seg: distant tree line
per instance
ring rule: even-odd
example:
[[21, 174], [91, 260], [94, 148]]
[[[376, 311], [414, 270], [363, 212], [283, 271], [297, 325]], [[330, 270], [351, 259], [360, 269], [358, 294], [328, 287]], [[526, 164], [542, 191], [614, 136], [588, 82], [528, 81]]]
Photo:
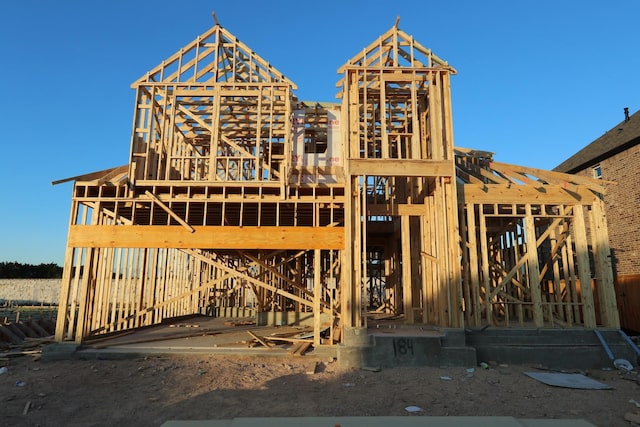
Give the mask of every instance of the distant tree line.
[[16, 262], [0, 262], [0, 278], [61, 278], [62, 274], [63, 268], [54, 263], [34, 265], [30, 264], [23, 264]]

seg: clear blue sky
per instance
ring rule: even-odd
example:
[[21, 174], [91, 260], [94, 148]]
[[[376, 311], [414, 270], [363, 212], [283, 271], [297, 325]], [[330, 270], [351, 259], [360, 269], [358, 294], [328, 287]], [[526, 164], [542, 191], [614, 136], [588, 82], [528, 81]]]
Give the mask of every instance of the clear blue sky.
[[399, 15], [399, 27], [459, 70], [452, 83], [455, 145], [496, 152], [496, 160], [549, 170], [622, 120], [624, 106], [634, 112], [640, 109], [640, 58], [637, 47], [640, 0], [519, 0], [383, 1], [379, 0], [301, 1], [228, 1], [198, 0], [178, 1], [99, 0], [11, 0], [0, 4], [0, 143], [2, 148], [0, 174], [0, 261], [63, 264], [72, 184], [51, 185], [51, 181], [128, 163], [134, 94], [129, 84], [213, 25], [211, 11], [215, 11], [221, 24], [297, 84], [299, 99], [335, 101], [337, 68], [392, 26]]

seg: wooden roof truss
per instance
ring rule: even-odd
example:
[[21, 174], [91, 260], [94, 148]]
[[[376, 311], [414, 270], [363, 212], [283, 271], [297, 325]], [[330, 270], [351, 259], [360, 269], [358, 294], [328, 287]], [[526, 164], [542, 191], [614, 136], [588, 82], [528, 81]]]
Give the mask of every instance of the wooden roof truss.
[[288, 168], [284, 154], [290, 147], [290, 122], [294, 85], [290, 80], [217, 24], [132, 84], [137, 90], [137, 98], [130, 164], [130, 175], [134, 180], [153, 181], [163, 180], [190, 181], [230, 181], [269, 182], [284, 185], [287, 178]]

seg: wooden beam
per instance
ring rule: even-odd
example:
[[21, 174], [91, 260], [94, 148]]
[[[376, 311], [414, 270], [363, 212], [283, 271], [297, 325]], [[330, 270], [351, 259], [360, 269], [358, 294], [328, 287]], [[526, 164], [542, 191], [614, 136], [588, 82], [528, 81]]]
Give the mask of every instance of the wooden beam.
[[113, 247], [136, 248], [170, 248], [185, 249], [189, 248], [234, 249], [344, 249], [344, 227], [264, 227], [208, 226], [195, 226], [193, 234], [182, 226], [94, 225], [70, 225], [67, 247]]
[[425, 204], [382, 204], [378, 205], [372, 204], [367, 204], [366, 210], [368, 216], [420, 216], [426, 214]]
[[615, 286], [614, 282], [611, 258], [611, 250], [608, 235], [607, 224], [603, 200], [598, 199], [592, 206], [591, 214], [593, 219], [592, 221], [591, 238], [595, 264], [596, 284], [601, 315], [601, 321], [604, 326], [611, 328], [620, 328], [620, 323], [618, 310], [616, 302]]
[[410, 324], [414, 323], [414, 318], [412, 292], [412, 270], [411, 266], [410, 235], [410, 216], [401, 216], [401, 231], [402, 271], [403, 307], [405, 323]]
[[185, 229], [191, 233], [192, 233], [196, 230], [191, 226], [178, 215], [168, 206], [163, 202], [153, 193], [147, 190], [145, 194], [150, 198], [159, 206], [164, 210], [175, 220], [182, 225]]
[[531, 204], [526, 204], [525, 229], [525, 235], [527, 252], [526, 257], [528, 268], [528, 280], [533, 306], [533, 319], [535, 327], [543, 327], [544, 325], [540, 280], [539, 262], [538, 257], [537, 242], [534, 219], [532, 213]]
[[72, 181], [93, 181], [102, 178], [106, 176], [112, 177], [117, 175], [128, 171], [129, 164], [120, 166], [99, 171], [85, 174], [62, 179], [58, 180], [52, 181], [51, 185], [56, 185], [67, 182]]
[[452, 161], [421, 160], [379, 159], [349, 159], [349, 173], [353, 176], [369, 175], [378, 176], [446, 176], [451, 177], [455, 176], [455, 169]]
[[587, 328], [596, 328], [596, 322], [595, 309], [591, 279], [590, 264], [587, 234], [584, 213], [584, 206], [577, 205], [573, 207], [574, 221], [573, 226], [575, 238], [575, 247], [578, 277], [580, 284], [580, 292], [583, 305], [584, 326]]
[[535, 188], [527, 185], [475, 184], [459, 184], [457, 190], [458, 203], [483, 203], [487, 204], [500, 203], [521, 203], [525, 201], [535, 204], [574, 204], [578, 202], [585, 204], [589, 204], [595, 199], [596, 195], [586, 187], [580, 187], [574, 192], [560, 186], [549, 185], [539, 188]]
[[321, 300], [322, 294], [321, 271], [321, 250], [315, 248], [314, 253], [313, 276], [313, 298], [314, 328], [314, 345], [321, 345]]
[[605, 194], [606, 189], [604, 184], [615, 184], [615, 182], [609, 181], [604, 181], [599, 179], [583, 176], [533, 168], [496, 162], [492, 162], [488, 165], [495, 170], [510, 170], [522, 174], [526, 174], [540, 178], [551, 183], [551, 181], [563, 181], [560, 185], [570, 187], [571, 183], [585, 186], [598, 193]]

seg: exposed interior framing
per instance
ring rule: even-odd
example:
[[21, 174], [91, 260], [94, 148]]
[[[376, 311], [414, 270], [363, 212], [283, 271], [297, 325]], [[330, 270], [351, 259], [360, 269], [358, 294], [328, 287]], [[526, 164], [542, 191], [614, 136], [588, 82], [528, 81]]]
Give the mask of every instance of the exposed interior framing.
[[408, 324], [423, 324], [449, 328], [496, 326], [574, 327], [619, 326], [601, 194], [605, 191], [600, 180], [494, 162], [492, 153], [454, 147], [450, 81], [454, 69], [395, 25], [340, 68], [338, 104], [297, 100], [294, 83], [217, 24], [132, 84], [137, 95], [128, 165], [59, 181], [74, 181], [69, 229], [55, 339], [81, 342], [88, 337], [156, 324], [169, 318], [200, 313], [222, 316], [254, 315], [262, 322], [308, 323], [314, 327], [314, 345], [340, 344], [344, 328], [365, 328], [370, 314], [393, 316]]

